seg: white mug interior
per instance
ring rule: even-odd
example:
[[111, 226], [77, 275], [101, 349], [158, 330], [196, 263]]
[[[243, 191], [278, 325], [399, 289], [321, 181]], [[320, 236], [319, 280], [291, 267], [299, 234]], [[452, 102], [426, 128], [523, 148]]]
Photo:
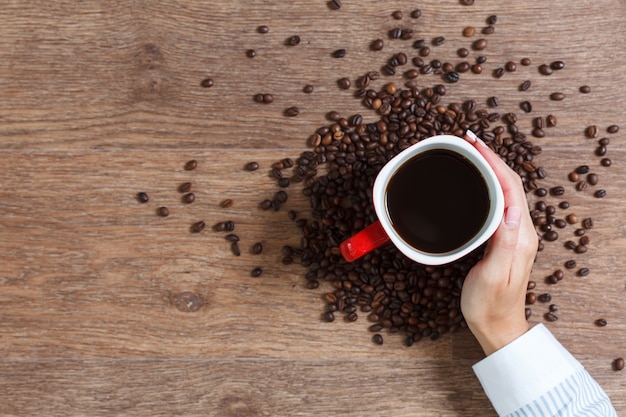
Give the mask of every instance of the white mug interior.
[[[459, 259], [475, 250], [487, 241], [497, 229], [502, 219], [504, 211], [504, 198], [501, 186], [492, 168], [478, 151], [464, 139], [450, 135], [439, 135], [425, 139], [406, 149], [390, 160], [380, 171], [375, 181], [373, 189], [373, 202], [378, 218], [393, 244], [405, 255], [416, 262], [427, 265], [443, 265]], [[394, 228], [388, 211], [386, 194], [387, 186], [394, 173], [409, 160], [422, 153], [434, 149], [441, 149], [450, 151], [460, 154], [472, 163], [482, 175], [486, 183], [490, 200], [489, 211], [486, 220], [481, 228], [470, 240], [460, 247], [452, 251], [441, 253], [431, 253], [419, 250], [410, 245], [398, 234]]]

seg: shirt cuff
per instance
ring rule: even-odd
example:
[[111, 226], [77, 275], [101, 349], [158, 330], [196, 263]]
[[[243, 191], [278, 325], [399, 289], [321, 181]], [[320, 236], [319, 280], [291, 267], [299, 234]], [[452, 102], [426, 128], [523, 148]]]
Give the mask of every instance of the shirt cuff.
[[473, 366], [473, 369], [490, 401], [499, 415], [506, 415], [520, 408], [536, 399], [582, 368], [581, 364], [563, 347], [543, 324], [538, 324], [514, 341], [495, 352]]

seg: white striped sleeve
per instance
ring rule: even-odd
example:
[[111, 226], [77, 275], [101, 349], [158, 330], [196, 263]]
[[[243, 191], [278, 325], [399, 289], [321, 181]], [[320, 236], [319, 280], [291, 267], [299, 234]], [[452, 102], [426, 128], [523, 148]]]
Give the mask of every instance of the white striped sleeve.
[[476, 364], [472, 367], [499, 416], [541, 417], [560, 416], [591, 416], [612, 417], [617, 415], [607, 395], [576, 359], [560, 344], [543, 324], [539, 324], [517, 339]]

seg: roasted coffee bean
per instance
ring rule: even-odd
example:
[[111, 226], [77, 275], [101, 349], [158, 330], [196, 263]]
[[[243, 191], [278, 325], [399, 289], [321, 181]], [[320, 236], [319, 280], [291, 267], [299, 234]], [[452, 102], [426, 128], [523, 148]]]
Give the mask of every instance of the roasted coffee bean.
[[554, 304], [550, 304], [552, 305], [549, 305], [549, 311], [552, 312], [557, 312], [559, 309], [558, 305]]
[[599, 180], [599, 179], [598, 175], [594, 173], [591, 173], [587, 175], [587, 181], [590, 185], [594, 186], [598, 184]]
[[566, 221], [570, 224], [575, 224], [578, 222], [578, 218], [576, 214], [570, 213], [572, 214], [567, 215], [566, 217]]
[[330, 0], [328, 3], [329, 8], [332, 10], [338, 10], [341, 8], [342, 4], [340, 0]]
[[574, 235], [578, 237], [585, 235], [586, 231], [586, 230], [582, 228], [579, 228], [574, 231]]
[[182, 200], [184, 203], [189, 204], [193, 203], [195, 200], [195, 194], [193, 193], [188, 193], [184, 195], [183, 194]]
[[526, 113], [530, 113], [532, 110], [532, 104], [528, 101], [522, 101], [520, 104], [520, 109]]
[[557, 270], [552, 274], [557, 278], [557, 280], [561, 281], [564, 277], [564, 273], [561, 269]]
[[457, 54], [460, 58], [464, 58], [468, 56], [469, 54], [469, 50], [465, 48], [460, 48], [457, 50]]
[[585, 267], [578, 270], [577, 275], [581, 277], [587, 276], [590, 272], [589, 268], [588, 268]]
[[482, 72], [482, 66], [479, 64], [475, 64], [471, 66], [471, 69], [472, 73], [477, 74], [481, 74]]
[[553, 275], [549, 275], [551, 276], [546, 277], [546, 283], [553, 285], [558, 283], [558, 279]]
[[[539, 196], [540, 197], [544, 197], [548, 195], [548, 190], [544, 188], [537, 188], [535, 191], [535, 195]], [[545, 208], [544, 209], [545, 211]]]
[[603, 158], [601, 161], [601, 165], [604, 167], [608, 167], [612, 165], [612, 161], [608, 158]]
[[190, 182], [186, 182], [179, 185], [178, 190], [181, 193], [187, 193], [191, 190], [192, 186], [192, 183]]
[[580, 178], [579, 174], [576, 172], [574, 171], [570, 173], [569, 172], [568, 177], [569, 181], [574, 182], [578, 182]]
[[499, 98], [495, 96], [493, 96], [488, 98], [487, 103], [490, 107], [498, 107], [499, 103]]
[[185, 164], [184, 169], [188, 171], [194, 170], [196, 169], [198, 164], [196, 160], [190, 160]]
[[314, 86], [310, 84], [308, 84], [303, 87], [303, 91], [305, 94], [309, 94], [313, 92], [314, 90]]
[[607, 326], [607, 320], [603, 318], [600, 318], [594, 321], [595, 325], [599, 327], [603, 327]]
[[252, 269], [251, 274], [252, 277], [259, 277], [262, 275], [263, 271], [264, 270], [260, 267], [256, 267]]
[[588, 230], [593, 228], [594, 224], [593, 219], [591, 218], [586, 218], [582, 220], [582, 225], [584, 229]]
[[446, 72], [444, 77], [446, 81], [450, 83], [454, 83], [458, 82], [460, 78], [459, 73], [454, 71]]
[[415, 19], [419, 18], [422, 14], [422, 13], [420, 9], [416, 9], [412, 11], [410, 17], [411, 15], [411, 18]]
[[269, 27], [265, 25], [262, 25], [257, 28], [258, 33], [265, 34], [269, 32]]
[[384, 45], [384, 41], [381, 39], [376, 39], [370, 44], [370, 48], [375, 51], [379, 51], [383, 49]]
[[268, 104], [272, 103], [274, 99], [272, 94], [266, 93], [264, 94], [262, 94], [262, 102], [266, 104]]
[[605, 137], [606, 138], [601, 138], [598, 142], [599, 145], [604, 146], [608, 146], [610, 143], [610, 139]]
[[555, 61], [550, 64], [550, 68], [553, 70], [560, 70], [564, 68], [565, 66], [564, 62], [562, 61]]
[[517, 65], [512, 61], [508, 61], [505, 65], [505, 70], [509, 72], [513, 72], [516, 71], [517, 67]]
[[587, 127], [585, 131], [585, 135], [589, 138], [596, 138], [598, 135], [598, 127], [595, 125], [591, 125]]
[[543, 303], [550, 302], [552, 298], [550, 293], [544, 293], [537, 296], [537, 301], [538, 301]]
[[435, 46], [440, 46], [444, 44], [445, 42], [445, 38], [442, 36], [438, 36], [434, 38], [433, 37], [432, 44]]
[[584, 245], [577, 245], [574, 250], [576, 252], [574, 253], [581, 254], [587, 252], [587, 247]]
[[256, 51], [253, 49], [248, 49], [246, 52], [246, 56], [249, 58], [254, 58], [256, 55]]
[[166, 207], [159, 207], [157, 210], [157, 214], [162, 217], [166, 217], [169, 216], [170, 213], [168, 208]]
[[579, 240], [580, 245], [588, 245], [590, 242], [590, 240], [589, 236], [581, 236]]
[[232, 253], [236, 256], [240, 256], [241, 254], [240, 248], [239, 247], [238, 242], [232, 242], [231, 245], [231, 249]]
[[495, 31], [495, 27], [492, 25], [488, 25], [482, 29], [481, 33], [487, 35], [493, 34]]
[[555, 127], [557, 124], [557, 120], [556, 116], [552, 115], [548, 115], [546, 118], [546, 123], [548, 127]]
[[571, 269], [575, 268], [577, 264], [575, 260], [569, 260], [565, 262], [564, 265], [566, 269]]
[[565, 248], [570, 250], [574, 250], [576, 247], [577, 246], [575, 242], [571, 240], [569, 240], [565, 242], [564, 246]]
[[589, 86], [585, 85], [584, 85], [579, 88], [580, 93], [587, 94], [591, 92], [591, 88]]
[[530, 88], [532, 84], [530, 80], [526, 80], [519, 86], [519, 90], [522, 91], [526, 91]]
[[543, 238], [545, 240], [551, 242], [558, 240], [559, 235], [558, 234], [556, 231], [552, 230], [551, 230], [544, 233]]
[[220, 207], [225, 208], [229, 208], [233, 206], [233, 200], [231, 199], [225, 199], [220, 202]]
[[333, 52], [332, 55], [333, 58], [342, 58], [346, 56], [347, 52], [345, 49], [338, 49]]
[[624, 369], [624, 359], [620, 357], [620, 358], [615, 359], [612, 364], [613, 369], [616, 371], [620, 371]]
[[378, 334], [373, 335], [372, 339], [374, 343], [375, 343], [378, 345], [382, 345], [384, 341], [383, 342], [383, 337], [382, 335], [377, 333]]
[[619, 130], [619, 126], [617, 125], [611, 125], [607, 127], [607, 132], [611, 134], [614, 134], [618, 132]]
[[475, 35], [476, 31], [474, 27], [470, 26], [463, 28], [462, 35], [465, 37], [472, 37]]
[[497, 15], [491, 15], [486, 19], [486, 23], [489, 25], [495, 25], [497, 22]]
[[335, 316], [333, 312], [332, 311], [328, 311], [324, 313], [323, 317], [326, 322], [332, 322], [335, 320]]
[[538, 67], [539, 72], [543, 75], [551, 75], [553, 72], [552, 68], [548, 65], [547, 64], [543, 64]]
[[607, 191], [603, 189], [599, 189], [594, 193], [594, 197], [598, 198], [602, 198], [606, 197]]
[[259, 167], [259, 166], [258, 162], [256, 162], [252, 161], [254, 162], [249, 162], [245, 165], [245, 169], [248, 171], [254, 171], [258, 169]]
[[472, 45], [473, 49], [478, 50], [484, 50], [487, 46], [487, 40], [483, 38], [476, 40]]
[[561, 229], [566, 227], [567, 223], [565, 220], [561, 219], [556, 219], [554, 222], [554, 224], [556, 227]]
[[586, 174], [590, 171], [590, 167], [587, 165], [579, 165], [575, 170], [576, 173], [581, 174]]
[[460, 4], [463, 5], [470, 6], [474, 4], [474, 0], [460, 0]]
[[476, 63], [479, 64], [483, 64], [487, 61], [487, 57], [483, 55], [479, 55], [481, 56], [476, 57]]
[[527, 285], [527, 289], [530, 290], [534, 289], [536, 286], [536, 282], [534, 281], [529, 281]]
[[535, 293], [533, 292], [528, 292], [527, 295], [526, 293], [525, 304], [530, 305], [535, 304], [536, 300], [537, 302], [537, 297]]
[[550, 94], [550, 99], [554, 101], [561, 101], [565, 99], [565, 94], [561, 92], [555, 92]]
[[351, 86], [351, 82], [349, 78], [345, 77], [342, 77], [344, 78], [340, 78], [337, 82], [339, 87], [340, 88], [345, 90], [350, 88]]
[[570, 205], [568, 201], [563, 201], [559, 203], [559, 208], [564, 209], [564, 210], [569, 208]]
[[136, 198], [137, 196], [137, 200], [141, 203], [145, 203], [149, 201], [149, 197], [147, 193], [143, 192], [138, 192]]
[[240, 239], [238, 235], [234, 234], [229, 234], [224, 237], [225, 239], [226, 240], [232, 242], [238, 242]]
[[606, 155], [607, 151], [607, 147], [602, 145], [601, 145], [597, 147], [595, 152], [597, 156], [598, 156], [602, 157]]
[[204, 229], [206, 225], [204, 221], [199, 221], [197, 222], [192, 224], [191, 229], [192, 232], [195, 233], [199, 233]]
[[298, 116], [300, 112], [299, 108], [294, 106], [287, 108], [284, 112], [285, 116], [292, 117]]
[[213, 86], [214, 84], [214, 80], [211, 78], [207, 78], [201, 81], [201, 86], [205, 88], [209, 88]]
[[558, 320], [558, 316], [553, 312], [549, 312], [544, 315], [545, 319], [549, 322], [553, 322]]
[[579, 181], [576, 185], [576, 190], [579, 191], [583, 191], [587, 189], [588, 183], [585, 181]]
[[531, 65], [531, 61], [530, 58], [524, 57], [526, 58], [522, 58], [520, 62], [522, 66], [527, 66]]
[[300, 37], [298, 35], [294, 35], [286, 39], [286, 45], [290, 46], [294, 46], [298, 45], [301, 41]]
[[550, 189], [550, 194], [554, 196], [560, 196], [564, 194], [565, 192], [565, 190], [563, 186], [556, 186]]

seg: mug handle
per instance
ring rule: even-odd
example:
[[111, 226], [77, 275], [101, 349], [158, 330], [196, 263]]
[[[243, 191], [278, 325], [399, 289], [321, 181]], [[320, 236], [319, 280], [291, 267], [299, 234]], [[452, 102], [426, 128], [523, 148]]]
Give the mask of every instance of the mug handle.
[[380, 221], [376, 221], [364, 229], [341, 243], [340, 248], [341, 253], [345, 260], [349, 262], [353, 262], [366, 254], [382, 246], [390, 241], [390, 238], [381, 225]]

